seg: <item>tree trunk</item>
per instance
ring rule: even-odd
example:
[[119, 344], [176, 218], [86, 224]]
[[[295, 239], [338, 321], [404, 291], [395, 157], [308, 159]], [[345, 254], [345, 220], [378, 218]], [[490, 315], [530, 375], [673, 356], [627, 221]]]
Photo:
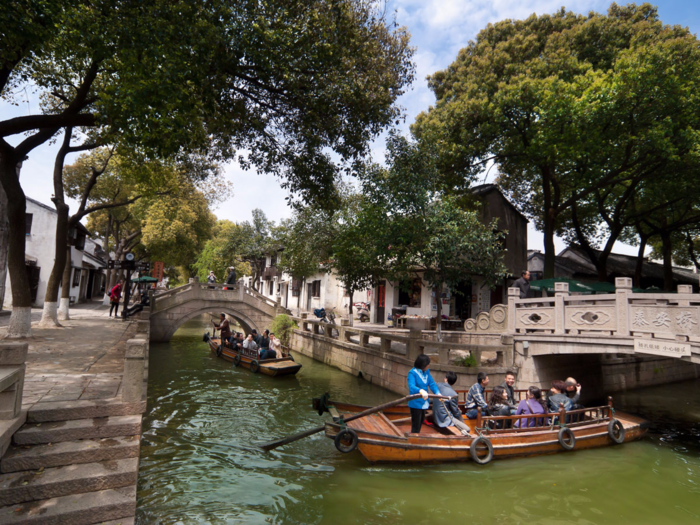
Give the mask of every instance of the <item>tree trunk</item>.
[[7, 275], [9, 232], [9, 226], [7, 214], [7, 198], [4, 190], [0, 183], [0, 310], [2, 309], [4, 300]]
[[555, 256], [556, 256], [554, 240], [554, 218], [549, 210], [545, 216], [544, 233], [544, 261], [543, 278], [553, 278], [555, 269]]
[[349, 298], [349, 324], [350, 326], [354, 326], [353, 317], [353, 305], [354, 289], [350, 288], [349, 288], [345, 291], [347, 291]]
[[61, 326], [58, 320], [58, 298], [59, 290], [65, 269], [67, 256], [66, 251], [68, 232], [68, 215], [69, 209], [67, 205], [57, 203], [57, 215], [55, 249], [55, 261], [48, 282], [41, 320], [39, 326], [46, 327], [57, 326]]
[[635, 287], [641, 288], [642, 286], [641, 280], [642, 278], [644, 259], [644, 253], [648, 239], [648, 237], [640, 235], [640, 244], [637, 257], [634, 278], [634, 283]]
[[662, 231], [661, 236], [662, 243], [663, 263], [664, 287], [664, 291], [671, 292], [673, 288], [672, 247], [671, 235], [669, 231]]
[[442, 312], [442, 300], [441, 296], [442, 288], [442, 284], [434, 288], [435, 292], [436, 306], [437, 310], [436, 311], [436, 336], [438, 341], [441, 342], [442, 340], [441, 318]]
[[12, 312], [6, 336], [8, 338], [23, 338], [31, 335], [31, 292], [25, 263], [26, 219], [26, 198], [19, 182], [19, 174], [17, 168], [17, 163], [13, 156], [3, 154], [0, 163], [0, 177], [7, 199], [7, 213], [9, 229], [8, 242], [8, 267], [12, 291]]
[[71, 259], [71, 246], [66, 246], [66, 258], [62, 275], [61, 296], [59, 307], [58, 318], [61, 320], [69, 320], [70, 295], [72, 262]]

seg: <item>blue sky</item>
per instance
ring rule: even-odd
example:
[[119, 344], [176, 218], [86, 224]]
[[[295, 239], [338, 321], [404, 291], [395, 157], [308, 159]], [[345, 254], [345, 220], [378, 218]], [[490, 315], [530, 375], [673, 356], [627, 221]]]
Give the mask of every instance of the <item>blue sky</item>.
[[[477, 0], [389, 0], [388, 8], [396, 12], [397, 23], [407, 27], [412, 36], [412, 45], [416, 48], [415, 59], [417, 70], [416, 79], [412, 87], [399, 101], [406, 114], [406, 122], [401, 128], [405, 131], [419, 113], [434, 103], [434, 97], [427, 87], [426, 76], [446, 67], [452, 62], [461, 48], [489, 23], [508, 18], [524, 18], [533, 13], [541, 14], [554, 12], [562, 6], [575, 12], [584, 13], [591, 11], [605, 12], [611, 2], [597, 0]], [[241, 169], [235, 165], [227, 165], [224, 174], [234, 184], [234, 198], [214, 211], [219, 218], [240, 221], [248, 220], [251, 216], [251, 210], [257, 207], [263, 209], [268, 217], [276, 221], [289, 216], [290, 212], [285, 202], [286, 192], [279, 187], [279, 181], [271, 176]], [[32, 152], [22, 171], [23, 186], [27, 195], [49, 205], [52, 192], [51, 173], [57, 144], [47, 144]], [[700, 0], [660, 0], [656, 3], [663, 23], [687, 26], [696, 35], [700, 30]], [[36, 100], [31, 99], [16, 109], [0, 102], [0, 119], [38, 111]], [[528, 247], [542, 249], [541, 235], [531, 228], [528, 237]], [[384, 140], [381, 136], [373, 145], [373, 155], [381, 162], [384, 152]], [[632, 247], [618, 246], [615, 251], [636, 252]]]

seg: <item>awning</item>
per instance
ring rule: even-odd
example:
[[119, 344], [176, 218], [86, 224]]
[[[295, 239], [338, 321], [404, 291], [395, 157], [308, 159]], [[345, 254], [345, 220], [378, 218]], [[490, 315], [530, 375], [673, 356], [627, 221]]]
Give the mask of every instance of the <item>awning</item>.
[[144, 275], [136, 279], [132, 279], [131, 282], [138, 282], [145, 283], [145, 282], [149, 283], [158, 282], [158, 279], [156, 278]]
[[37, 258], [32, 256], [25, 253], [25, 263], [29, 263], [33, 265], [35, 265], [38, 261], [38, 259]]
[[565, 282], [569, 284], [569, 292], [573, 292], [587, 294], [591, 294], [596, 292], [591, 287], [573, 279], [567, 278], [551, 278], [546, 279], [530, 281], [530, 288], [537, 291], [545, 291], [549, 293], [555, 293], [555, 283], [560, 282]]

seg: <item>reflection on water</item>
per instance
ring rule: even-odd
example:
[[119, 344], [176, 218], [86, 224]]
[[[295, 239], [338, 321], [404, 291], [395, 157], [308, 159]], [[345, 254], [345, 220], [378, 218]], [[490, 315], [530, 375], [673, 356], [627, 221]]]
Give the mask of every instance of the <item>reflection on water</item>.
[[296, 354], [303, 367], [297, 377], [271, 378], [236, 368], [211, 354], [200, 339], [208, 319], [190, 321], [169, 344], [152, 345], [149, 369], [149, 405], [143, 426], [137, 522], [141, 524], [161, 523], [420, 524], [452, 523], [465, 520], [486, 523], [699, 523], [700, 515], [700, 384], [693, 382], [652, 388], [616, 395], [617, 407], [642, 415], [655, 422], [652, 432], [642, 441], [618, 447], [515, 460], [496, 461], [483, 468], [470, 463], [415, 466], [367, 464], [358, 452], [342, 456], [322, 433], [266, 454], [253, 446], [316, 426], [324, 420], [310, 409], [310, 399], [328, 391], [332, 398], [373, 405], [393, 399], [398, 395]]

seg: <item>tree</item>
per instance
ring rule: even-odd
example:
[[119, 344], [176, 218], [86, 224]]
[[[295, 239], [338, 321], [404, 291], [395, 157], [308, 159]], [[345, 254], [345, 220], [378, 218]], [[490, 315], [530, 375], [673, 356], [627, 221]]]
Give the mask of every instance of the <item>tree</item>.
[[[430, 77], [430, 86], [438, 97], [436, 106], [421, 114], [412, 128], [417, 137], [437, 147], [440, 168], [449, 184], [461, 191], [492, 162], [499, 166], [499, 184], [544, 234], [545, 258], [545, 278], [554, 276], [554, 234], [567, 226], [567, 220], [579, 219], [579, 232], [586, 237], [584, 213], [593, 213], [593, 224], [597, 226], [602, 207], [606, 214], [630, 197], [626, 191], [644, 180], [661, 175], [668, 162], [692, 156], [698, 145], [698, 131], [700, 124], [697, 102], [700, 93], [698, 40], [685, 28], [664, 26], [659, 20], [656, 9], [648, 4], [620, 7], [613, 3], [606, 16], [593, 13], [585, 16], [562, 11], [521, 21], [507, 20], [488, 26], [468, 45], [449, 68]], [[625, 221], [611, 216], [607, 234], [614, 241]], [[611, 242], [596, 265], [603, 269]]]
[[270, 221], [261, 209], [252, 209], [252, 222], [246, 221], [240, 224], [242, 234], [236, 238], [229, 238], [225, 250], [230, 253], [239, 253], [243, 261], [248, 262], [253, 278], [253, 287], [258, 291], [265, 265], [267, 256], [278, 252], [281, 247], [275, 236], [275, 226], [274, 221]]
[[[88, 3], [31, 2], [36, 11], [25, 20], [27, 3], [10, 2], [3, 38], [0, 77], [0, 96], [7, 99], [18, 87], [35, 86], [45, 98], [43, 114], [0, 120], [0, 180], [8, 198], [7, 215], [10, 222], [9, 257], [14, 309], [8, 334], [15, 337], [29, 334], [29, 287], [24, 268], [24, 239], [20, 232], [26, 206], [16, 167], [26, 155], [66, 126], [77, 128], [104, 126], [121, 141], [154, 156], [167, 157], [196, 152], [223, 160], [246, 150], [241, 163], [281, 175], [290, 189], [307, 197], [330, 194], [339, 168], [328, 153], [334, 151], [342, 163], [365, 155], [370, 140], [399, 116], [394, 102], [413, 78], [412, 52], [405, 29], [389, 30], [379, 4], [366, 0], [237, 2], [188, 0], [131, 2], [100, 0]], [[29, 135], [13, 147], [5, 138], [25, 133]]]
[[244, 233], [242, 226], [227, 220], [219, 220], [214, 227], [212, 237], [207, 241], [193, 266], [200, 280], [204, 282], [211, 270], [220, 278], [226, 279], [229, 267], [233, 266], [238, 276], [250, 275], [251, 271], [250, 264], [243, 261], [240, 249]]
[[481, 275], [488, 286], [492, 287], [507, 274], [507, 270], [503, 264], [502, 233], [497, 233], [497, 223], [483, 224], [477, 212], [465, 210], [463, 200], [446, 192], [437, 176], [438, 158], [425, 143], [415, 143], [396, 135], [390, 135], [388, 140], [387, 167], [371, 166], [362, 174], [363, 194], [369, 203], [361, 215], [363, 219], [362, 230], [374, 238], [375, 250], [366, 263], [380, 267], [373, 271], [398, 281], [420, 276], [433, 290], [437, 304], [437, 335], [441, 340], [441, 297], [444, 287], [456, 288], [458, 284], [471, 279], [473, 275]]

